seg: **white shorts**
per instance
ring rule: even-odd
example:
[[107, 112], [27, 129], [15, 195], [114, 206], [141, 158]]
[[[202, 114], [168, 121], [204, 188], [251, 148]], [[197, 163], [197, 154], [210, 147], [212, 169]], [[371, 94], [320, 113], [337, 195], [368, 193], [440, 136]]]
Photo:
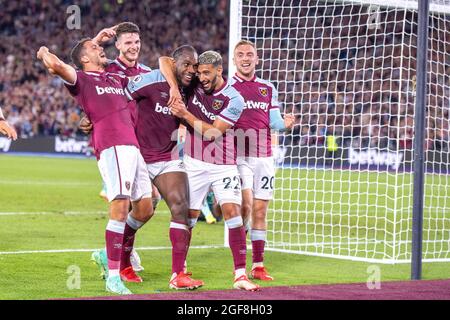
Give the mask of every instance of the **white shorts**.
[[136, 201], [142, 198], [151, 198], [151, 183], [148, 174], [145, 162], [138, 148], [134, 146], [121, 145], [114, 146], [104, 150], [100, 153], [100, 158], [98, 162], [100, 173], [106, 186], [107, 197], [110, 202], [117, 198], [130, 198], [131, 201]]
[[184, 164], [182, 160], [172, 160], [170, 161], [162, 161], [154, 163], [148, 164], [146, 166], [151, 180], [153, 180], [158, 176], [166, 173], [173, 172], [186, 172]]
[[221, 206], [226, 203], [234, 203], [240, 205], [242, 201], [240, 177], [236, 165], [217, 165], [194, 159], [186, 155], [184, 157], [184, 161], [189, 183], [190, 209], [195, 210], [201, 210], [204, 201], [211, 187], [216, 199], [216, 200]]
[[243, 190], [252, 189], [254, 198], [264, 200], [271, 200], [273, 197], [274, 182], [275, 170], [273, 157], [238, 157], [237, 162], [239, 172], [241, 177]]

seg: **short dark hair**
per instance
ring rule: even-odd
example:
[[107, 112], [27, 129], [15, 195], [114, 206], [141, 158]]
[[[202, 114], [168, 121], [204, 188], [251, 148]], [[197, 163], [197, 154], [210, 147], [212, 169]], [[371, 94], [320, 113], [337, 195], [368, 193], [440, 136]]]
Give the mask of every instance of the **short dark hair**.
[[138, 26], [134, 23], [130, 22], [123, 22], [119, 24], [118, 23], [116, 30], [116, 38], [117, 38], [121, 37], [119, 36], [125, 33], [136, 33], [140, 35], [140, 30]]
[[72, 62], [77, 68], [82, 70], [83, 69], [83, 65], [81, 62], [81, 56], [83, 55], [84, 51], [84, 45], [87, 41], [91, 41], [93, 39], [89, 38], [84, 38], [77, 42], [77, 43], [72, 49], [70, 54]]
[[195, 55], [197, 52], [195, 48], [189, 45], [183, 45], [178, 47], [172, 52], [172, 54], [171, 55], [173, 59], [177, 60], [179, 57], [186, 53], [191, 53]]

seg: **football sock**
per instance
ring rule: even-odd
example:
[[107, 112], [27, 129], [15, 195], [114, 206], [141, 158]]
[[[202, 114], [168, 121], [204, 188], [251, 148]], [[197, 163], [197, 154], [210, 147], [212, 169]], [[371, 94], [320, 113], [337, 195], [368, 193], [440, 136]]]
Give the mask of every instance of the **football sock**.
[[135, 219], [129, 213], [127, 219], [125, 226], [123, 238], [123, 249], [121, 255], [120, 271], [124, 269], [131, 266], [130, 257], [133, 247], [134, 247], [135, 235], [138, 229], [142, 227], [144, 223]]
[[190, 238], [190, 233], [187, 225], [179, 223], [172, 221], [170, 224], [169, 234], [172, 245], [172, 272], [177, 274], [183, 271], [186, 257], [187, 256], [188, 246]]
[[123, 237], [125, 226], [125, 222], [122, 222], [114, 220], [109, 220], [105, 233], [106, 247], [108, 262], [109, 276], [114, 276], [119, 274], [121, 253], [122, 251]]
[[229, 245], [233, 255], [234, 267], [235, 271], [239, 269], [245, 269], [246, 265], [246, 238], [245, 229], [243, 225], [242, 216], [238, 216], [233, 218], [232, 218], [225, 221], [228, 227], [229, 231]]
[[[266, 234], [267, 234], [266, 230], [262, 230], [252, 229], [250, 233], [250, 237], [252, 244], [252, 254], [253, 268], [257, 266], [262, 266], [262, 262], [264, 261], [264, 251], [266, 239]], [[258, 263], [258, 265], [254, 264]]]

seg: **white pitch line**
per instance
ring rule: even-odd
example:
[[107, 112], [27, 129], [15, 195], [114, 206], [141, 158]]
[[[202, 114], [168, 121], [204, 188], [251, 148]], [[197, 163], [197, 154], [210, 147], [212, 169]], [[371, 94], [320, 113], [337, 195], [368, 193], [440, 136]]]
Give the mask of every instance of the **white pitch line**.
[[49, 211], [35, 212], [0, 212], [0, 216], [5, 216], [26, 215], [76, 215], [93, 215], [98, 214], [107, 215], [108, 212], [106, 210], [104, 211], [85, 211], [87, 212], [81, 211], [74, 211], [54, 212]]
[[[60, 212], [54, 211], [56, 212], [48, 211], [31, 212], [26, 211], [20, 212], [21, 211], [15, 212], [0, 212], [0, 217], [2, 216], [31, 215], [108, 215], [108, 210], [103, 210], [105, 211], [66, 211]], [[158, 208], [155, 212], [156, 215], [164, 215], [169, 214], [169, 210], [158, 210]]]
[[100, 186], [100, 184], [98, 183], [89, 182], [67, 181], [54, 181], [46, 180], [36, 181], [30, 180], [32, 181], [22, 180], [0, 180], [0, 184], [15, 185], [35, 185], [39, 186], [43, 185], [58, 186], [67, 186], [71, 187], [86, 186]]
[[[11, 255], [28, 254], [45, 253], [63, 253], [86, 252], [92, 252], [99, 249], [100, 248], [94, 248], [92, 249], [70, 249], [48, 250], [35, 250], [13, 251], [0, 251], [0, 255]], [[135, 249], [140, 251], [161, 250], [170, 250], [173, 248], [171, 247], [164, 247], [160, 246], [162, 247], [143, 247], [135, 248]], [[193, 246], [189, 248], [192, 249], [205, 249], [224, 248], [224, 246]]]

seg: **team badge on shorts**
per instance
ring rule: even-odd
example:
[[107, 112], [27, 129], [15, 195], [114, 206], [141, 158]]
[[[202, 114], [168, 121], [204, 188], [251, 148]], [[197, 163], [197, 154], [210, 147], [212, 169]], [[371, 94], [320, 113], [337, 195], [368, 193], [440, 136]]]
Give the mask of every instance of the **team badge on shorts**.
[[268, 89], [264, 87], [259, 87], [259, 91], [262, 96], [267, 97], [268, 93]]
[[129, 181], [126, 181], [125, 184], [126, 189], [129, 190], [130, 190], [131, 184]]
[[221, 109], [224, 103], [224, 101], [217, 99], [215, 99], [212, 104], [212, 108], [215, 110], [217, 110]]

